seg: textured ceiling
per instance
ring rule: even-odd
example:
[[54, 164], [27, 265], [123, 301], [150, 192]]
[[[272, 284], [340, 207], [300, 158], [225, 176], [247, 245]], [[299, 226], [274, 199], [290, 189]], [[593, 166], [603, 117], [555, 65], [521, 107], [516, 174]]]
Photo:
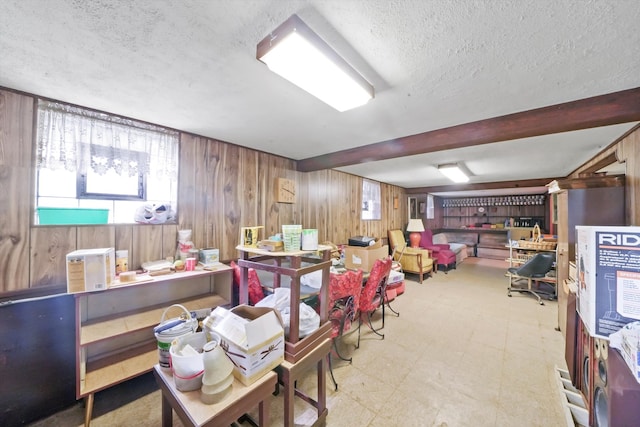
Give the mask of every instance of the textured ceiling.
[[[640, 87], [640, 2], [633, 0], [370, 0], [366, 1], [212, 0], [208, 1], [128, 0], [4, 0], [0, 17], [0, 86], [19, 90], [156, 123], [298, 160], [346, 149], [484, 119], [623, 90]], [[433, 165], [462, 160], [473, 173], [472, 183], [564, 176], [636, 125], [631, 123], [349, 166], [340, 170], [409, 188], [447, 185]], [[364, 106], [341, 114], [270, 72], [255, 56], [257, 42], [295, 12], [374, 85], [377, 97]]]

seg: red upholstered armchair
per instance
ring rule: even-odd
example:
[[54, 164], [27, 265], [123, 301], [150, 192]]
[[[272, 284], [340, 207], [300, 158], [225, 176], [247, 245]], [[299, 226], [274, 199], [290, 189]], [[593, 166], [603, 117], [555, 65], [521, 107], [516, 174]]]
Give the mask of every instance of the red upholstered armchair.
[[450, 244], [433, 244], [433, 234], [431, 230], [427, 229], [425, 231], [421, 232], [420, 247], [433, 251], [435, 253], [443, 249], [450, 250]]
[[455, 252], [451, 251], [449, 244], [433, 244], [433, 234], [431, 230], [427, 229], [421, 233], [420, 247], [432, 251], [432, 256], [436, 261], [438, 268], [446, 273], [451, 268], [455, 268], [456, 264], [456, 257]]

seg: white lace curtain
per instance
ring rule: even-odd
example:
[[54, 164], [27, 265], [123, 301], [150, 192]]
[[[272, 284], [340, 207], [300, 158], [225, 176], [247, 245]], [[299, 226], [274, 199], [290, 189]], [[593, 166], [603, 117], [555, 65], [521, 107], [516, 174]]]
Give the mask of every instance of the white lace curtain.
[[150, 176], [167, 176], [177, 180], [178, 167], [179, 139], [177, 132], [149, 124], [63, 104], [40, 100], [38, 107], [37, 168], [60, 169], [84, 172], [90, 168], [98, 174], [105, 174], [110, 168], [120, 175], [134, 176], [140, 173]]

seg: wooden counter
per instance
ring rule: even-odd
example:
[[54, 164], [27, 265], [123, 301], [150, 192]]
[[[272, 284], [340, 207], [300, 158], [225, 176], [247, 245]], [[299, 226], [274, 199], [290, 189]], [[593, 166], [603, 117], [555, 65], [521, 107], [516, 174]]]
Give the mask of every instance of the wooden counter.
[[469, 249], [469, 256], [475, 256], [483, 258], [500, 259], [507, 259], [509, 256], [509, 250], [504, 248], [508, 245], [509, 239], [514, 240], [531, 237], [532, 228], [522, 227], [507, 227], [505, 228], [463, 228], [453, 229], [449, 228], [436, 230], [439, 233], [444, 233], [449, 242], [463, 243], [467, 245]]

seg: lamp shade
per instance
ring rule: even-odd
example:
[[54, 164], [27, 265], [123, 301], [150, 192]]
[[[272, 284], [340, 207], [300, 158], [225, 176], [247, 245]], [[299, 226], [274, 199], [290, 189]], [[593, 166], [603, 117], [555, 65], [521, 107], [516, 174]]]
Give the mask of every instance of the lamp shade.
[[266, 37], [258, 44], [256, 58], [266, 64], [269, 69], [294, 84], [341, 112], [366, 104], [374, 95], [373, 87], [323, 40], [306, 25], [295, 13]]
[[423, 223], [421, 219], [410, 219], [407, 227], [407, 231], [410, 232], [421, 232], [425, 231], [425, 229]]

